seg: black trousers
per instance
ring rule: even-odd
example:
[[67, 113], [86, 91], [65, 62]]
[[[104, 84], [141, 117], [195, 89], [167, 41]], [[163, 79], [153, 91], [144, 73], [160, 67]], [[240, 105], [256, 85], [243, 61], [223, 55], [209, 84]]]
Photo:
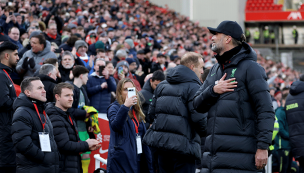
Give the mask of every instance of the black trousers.
[[0, 167], [0, 173], [16, 173], [16, 167]]
[[278, 160], [280, 164], [279, 172], [282, 173], [289, 173], [290, 171], [292, 161], [292, 157], [290, 155], [290, 151], [288, 150], [279, 150], [277, 151], [278, 153]]
[[169, 152], [159, 151], [157, 152], [158, 156], [159, 173], [195, 173], [196, 168], [195, 167], [195, 159], [182, 155]]

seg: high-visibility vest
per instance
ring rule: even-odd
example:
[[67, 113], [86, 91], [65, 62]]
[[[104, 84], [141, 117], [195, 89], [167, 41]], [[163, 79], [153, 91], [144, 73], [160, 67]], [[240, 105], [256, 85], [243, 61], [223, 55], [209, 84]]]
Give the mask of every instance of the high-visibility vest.
[[[279, 124], [276, 116], [275, 115], [275, 120], [273, 132], [272, 138], [272, 142], [274, 140], [279, 131]], [[270, 145], [272, 146], [269, 146], [269, 150], [274, 150], [274, 145]]]
[[269, 34], [270, 36], [269, 31], [270, 30], [265, 30], [263, 31], [264, 37], [265, 38], [269, 38]]
[[275, 33], [273, 31], [271, 34], [270, 32], [270, 37], [271, 39], [275, 39]]
[[294, 29], [292, 32], [293, 36], [294, 39], [296, 36], [296, 32], [298, 32]]
[[250, 31], [248, 30], [245, 31], [245, 36], [248, 37], [250, 37]]
[[255, 31], [254, 34], [254, 39], [258, 40], [260, 37], [260, 32], [259, 31]]

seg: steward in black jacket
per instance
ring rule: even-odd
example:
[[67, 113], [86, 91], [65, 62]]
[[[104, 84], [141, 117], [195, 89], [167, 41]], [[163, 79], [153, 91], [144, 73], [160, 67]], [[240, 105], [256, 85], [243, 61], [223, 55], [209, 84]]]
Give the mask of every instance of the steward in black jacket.
[[302, 166], [303, 168], [304, 160], [304, 108], [304, 82], [302, 81], [297, 81], [292, 84], [290, 89], [290, 93], [287, 97], [286, 102], [286, 111], [287, 123], [288, 123], [291, 148], [292, 154], [295, 158], [295, 159], [300, 161], [301, 168]]
[[0, 64], [0, 99], [0, 127], [1, 125], [0, 134], [1, 132], [0, 139], [0, 167], [16, 167], [16, 154], [14, 150], [11, 132], [12, 119], [14, 111], [13, 108], [13, 103], [16, 98], [17, 98], [16, 93], [14, 86], [9, 77], [4, 71], [5, 70], [9, 75], [12, 71], [13, 70], [11, 68], [1, 63]]
[[54, 103], [48, 103], [46, 107], [46, 111], [52, 123], [54, 131], [54, 136], [57, 143], [58, 148], [61, 155], [60, 160], [60, 173], [82, 173], [81, 158], [79, 153], [89, 151], [89, 144], [85, 141], [80, 141], [77, 130], [77, 126], [74, 120], [69, 118], [69, 112], [64, 112], [61, 108], [56, 107]]
[[[208, 112], [208, 127], [202, 163], [204, 168], [202, 170], [203, 173], [211, 173], [254, 172], [258, 171], [255, 165], [255, 155], [258, 149], [267, 150], [272, 140], [272, 133], [274, 125], [274, 113], [266, 77], [265, 70], [256, 61], [258, 56], [247, 43], [243, 42], [242, 44], [226, 52], [221, 56], [217, 55], [216, 57], [219, 63], [215, 64], [211, 69], [207, 77], [202, 86], [196, 94], [194, 101], [194, 108], [199, 112], [204, 113]], [[215, 94], [214, 89], [215, 83], [223, 77], [226, 72], [226, 79], [232, 78], [236, 78], [237, 83], [237, 87], [232, 91], [221, 94]]]
[[42, 82], [44, 86], [44, 88], [46, 92], [47, 103], [48, 102], [55, 102], [54, 96], [53, 94], [53, 90], [55, 86], [57, 83], [54, 79], [48, 76], [43, 74], [40, 74], [36, 77], [39, 77]]
[[148, 113], [149, 107], [152, 101], [154, 91], [151, 86], [150, 79], [146, 81], [141, 91], [139, 92], [141, 93], [143, 98], [139, 97], [141, 98], [142, 108], [143, 113], [146, 115], [146, 123], [145, 123], [147, 130], [149, 126], [151, 123], [152, 125], [153, 118], [151, 121], [149, 117], [148, 119]]
[[[59, 154], [56, 143], [53, 133], [53, 127], [47, 115], [45, 116], [47, 117], [46, 121], [43, 113], [44, 109], [44, 103], [40, 101], [32, 99], [28, 97], [22, 92], [15, 101], [13, 105], [15, 112], [13, 117], [12, 132], [12, 137], [16, 153], [17, 173], [59, 173]], [[49, 135], [50, 142], [51, 152], [42, 152], [41, 150], [38, 132], [43, 132], [42, 123], [45, 123], [45, 130]], [[41, 122], [38, 116], [33, 103], [36, 103], [41, 118]]]
[[200, 80], [194, 72], [189, 68], [183, 65], [179, 65], [171, 70], [167, 75], [167, 79], [159, 84], [157, 86], [154, 92], [154, 96], [148, 113], [151, 119], [154, 120], [150, 129], [146, 133], [144, 139], [144, 143], [156, 149], [181, 155], [185, 158], [186, 156], [192, 159], [200, 159], [201, 155], [200, 145], [201, 139], [199, 138], [205, 134], [206, 126], [206, 118], [201, 114], [196, 112], [193, 107], [193, 100], [194, 96], [201, 84]]

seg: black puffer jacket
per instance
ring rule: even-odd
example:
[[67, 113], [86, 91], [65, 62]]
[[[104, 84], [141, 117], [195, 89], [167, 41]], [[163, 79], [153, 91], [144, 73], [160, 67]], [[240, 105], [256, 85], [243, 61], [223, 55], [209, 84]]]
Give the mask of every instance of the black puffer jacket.
[[286, 114], [289, 131], [290, 140], [291, 148], [293, 156], [297, 159], [300, 158], [304, 159], [304, 116], [303, 118], [304, 110], [304, 82], [302, 81], [297, 81], [292, 84], [290, 89], [290, 93], [287, 97], [286, 102]]
[[55, 80], [52, 78], [46, 75], [40, 74], [38, 76], [42, 82], [44, 86], [44, 88], [46, 92], [47, 103], [48, 102], [55, 102], [55, 99], [53, 93], [54, 88], [56, 85], [57, 84]]
[[154, 120], [150, 129], [146, 133], [144, 139], [144, 143], [152, 147], [162, 150], [189, 156], [196, 159], [200, 159], [201, 155], [200, 145], [201, 139], [199, 138], [205, 134], [206, 126], [206, 117], [202, 114], [196, 112], [193, 107], [193, 100], [194, 96], [201, 84], [199, 79], [194, 72], [187, 67], [182, 65], [180, 65], [169, 72], [166, 80], [160, 83], [155, 90], [153, 99], [148, 113]]
[[[194, 106], [196, 110], [203, 113], [208, 112], [208, 124], [207, 135], [205, 145], [205, 151], [203, 155], [203, 173], [212, 172], [212, 173], [253, 172], [257, 172], [255, 165], [255, 154], [258, 149], [267, 149], [271, 143], [273, 127], [274, 127], [274, 114], [266, 78], [265, 70], [256, 62], [257, 58], [256, 54], [248, 44], [244, 43], [235, 54], [231, 55], [226, 64], [215, 64], [211, 69], [206, 80], [203, 85], [198, 91], [194, 100]], [[213, 93], [213, 87], [216, 81], [221, 79], [226, 72], [227, 74], [226, 79], [235, 78], [238, 83], [233, 92], [228, 92], [221, 95]], [[228, 56], [234, 49], [224, 53]]]
[[149, 126], [151, 124], [152, 124], [153, 119], [151, 119], [148, 115], [148, 113], [149, 107], [152, 101], [152, 96], [153, 98], [154, 91], [151, 86], [150, 80], [147, 80], [144, 85], [141, 91], [140, 92], [142, 95], [142, 97], [140, 97], [142, 106], [142, 110], [146, 117], [146, 119], [145, 117], [146, 123], [145, 123], [147, 130]]
[[[75, 121], [71, 117], [71, 121], [69, 118], [68, 111], [67, 113], [62, 110], [54, 105], [54, 103], [48, 103], [46, 107], [46, 111], [52, 123], [54, 130], [54, 135], [59, 151], [61, 155], [60, 160], [60, 173], [82, 173], [81, 161], [80, 152], [84, 152], [89, 151], [88, 143], [84, 141], [80, 141], [77, 128]], [[72, 119], [73, 125], [71, 122]]]
[[[51, 152], [42, 152], [41, 150], [38, 132], [43, 132], [42, 121], [44, 124], [45, 120], [43, 113], [44, 108], [44, 104], [38, 101], [34, 101], [27, 97], [25, 94], [21, 93], [15, 101], [13, 105], [15, 112], [13, 116], [12, 133], [12, 137], [16, 153], [17, 173], [23, 173], [27, 172], [32, 173], [59, 173], [59, 154], [53, 133], [53, 128], [51, 122], [47, 116], [45, 127], [45, 132], [49, 133]], [[33, 102], [36, 102], [41, 117], [41, 122], [34, 107]]]
[[0, 63], [0, 84], [1, 82], [0, 89], [0, 122], [0, 127], [1, 125], [0, 131], [1, 135], [0, 136], [0, 167], [5, 167], [16, 166], [16, 161], [15, 163], [16, 155], [16, 154], [14, 150], [13, 143], [11, 135], [11, 129], [13, 113], [13, 103], [16, 98], [16, 93], [13, 85], [11, 81], [7, 75], [3, 70], [7, 70], [6, 71], [9, 75], [12, 71], [10, 68]]

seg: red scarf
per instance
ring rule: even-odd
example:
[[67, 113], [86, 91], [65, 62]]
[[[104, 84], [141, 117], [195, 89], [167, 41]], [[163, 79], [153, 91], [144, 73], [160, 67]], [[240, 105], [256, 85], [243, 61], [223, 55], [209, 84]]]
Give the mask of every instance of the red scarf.
[[55, 35], [53, 35], [49, 33], [47, 35], [51, 38], [55, 40], [57, 38], [57, 34]]

